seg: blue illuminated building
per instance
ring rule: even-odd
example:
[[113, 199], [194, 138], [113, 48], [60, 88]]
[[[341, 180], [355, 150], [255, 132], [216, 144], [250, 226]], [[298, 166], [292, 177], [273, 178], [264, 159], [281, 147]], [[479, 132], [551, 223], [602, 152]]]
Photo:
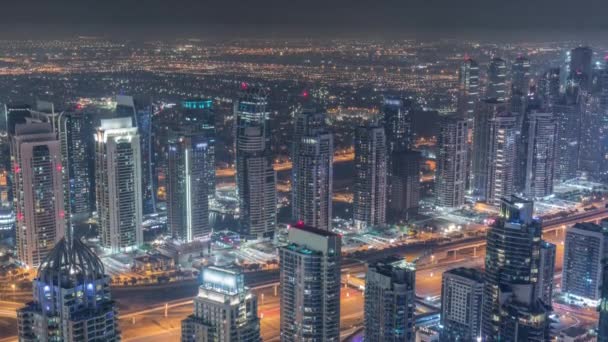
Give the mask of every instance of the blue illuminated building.
[[120, 341], [120, 333], [118, 325], [117, 308], [110, 294], [110, 278], [105, 274], [102, 262], [86, 245], [79, 240], [70, 241], [64, 238], [58, 242], [41, 265], [33, 284], [33, 300], [17, 312], [19, 332], [19, 341], [106, 341], [111, 342]]

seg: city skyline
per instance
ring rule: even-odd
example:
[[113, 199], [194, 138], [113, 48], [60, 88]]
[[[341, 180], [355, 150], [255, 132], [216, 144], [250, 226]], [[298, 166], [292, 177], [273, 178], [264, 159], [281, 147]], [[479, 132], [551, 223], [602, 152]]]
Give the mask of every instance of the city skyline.
[[[0, 339], [28, 339], [37, 334], [91, 341], [101, 338], [140, 341], [348, 341], [548, 341], [553, 338], [606, 339], [608, 232], [608, 65], [608, 43], [586, 44], [565, 40], [512, 42], [459, 39], [400, 39], [338, 38], [329, 33], [322, 39], [292, 39], [269, 36], [264, 39], [141, 39], [83, 36], [67, 39], [6, 40], [0, 47], [0, 316]], [[120, 10], [116, 25], [131, 15], [128, 1]], [[221, 8], [210, 3], [208, 15]], [[370, 19], [385, 9], [370, 10]], [[322, 15], [332, 15], [335, 3]]]

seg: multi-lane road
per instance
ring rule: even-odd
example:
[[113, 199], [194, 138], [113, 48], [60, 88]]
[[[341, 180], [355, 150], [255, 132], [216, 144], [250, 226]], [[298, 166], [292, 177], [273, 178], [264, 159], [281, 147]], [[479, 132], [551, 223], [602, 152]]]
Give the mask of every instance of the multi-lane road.
[[[197, 285], [195, 280], [182, 283], [148, 287], [115, 288], [112, 293], [120, 306], [121, 318], [120, 322], [124, 341], [160, 341], [164, 342], [178, 339], [180, 332], [180, 321], [192, 312], [192, 298], [196, 295]], [[416, 292], [419, 297], [431, 297], [440, 295], [442, 272], [455, 267], [483, 267], [485, 252], [482, 247], [486, 238], [482, 236], [441, 244], [435, 241], [389, 247], [382, 250], [375, 250], [359, 253], [355, 256], [348, 256], [343, 259], [343, 267], [344, 275], [349, 274], [354, 275], [365, 272], [365, 264], [384, 257], [397, 254], [411, 260], [425, 255], [424, 261], [418, 269], [416, 277]], [[246, 283], [258, 294], [262, 333], [265, 341], [278, 340], [280, 316], [278, 298], [275, 294], [274, 284], [278, 283], [278, 270], [246, 273]], [[596, 221], [608, 217], [608, 210], [602, 209], [551, 222], [544, 226], [543, 238], [557, 245], [556, 271], [560, 272], [563, 262], [564, 227], [582, 221]], [[346, 333], [351, 331], [362, 323], [363, 299], [360, 291], [353, 289], [343, 289], [341, 300], [342, 318], [341, 324]], [[1, 302], [0, 318], [0, 342], [11, 341], [11, 336], [16, 332], [14, 328], [15, 312], [21, 303]], [[458, 250], [462, 253], [445, 260], [440, 260], [436, 257], [449, 250]], [[595, 318], [594, 312], [586, 310], [582, 321], [588, 323]], [[473, 257], [472, 250], [473, 246], [478, 247]], [[565, 308], [558, 306], [556, 310], [564, 312]]]

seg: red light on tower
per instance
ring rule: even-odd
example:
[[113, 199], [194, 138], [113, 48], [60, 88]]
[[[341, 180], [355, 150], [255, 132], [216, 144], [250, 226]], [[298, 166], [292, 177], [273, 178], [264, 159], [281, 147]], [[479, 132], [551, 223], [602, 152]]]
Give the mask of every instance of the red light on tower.
[[64, 218], [65, 217], [65, 213], [63, 210], [59, 212], [59, 214], [60, 218]]
[[17, 215], [17, 219], [18, 221], [22, 221], [24, 218], [24, 216], [22, 212], [18, 212]]
[[298, 227], [303, 227], [304, 225], [304, 221], [300, 220], [299, 220], [296, 225]]
[[309, 96], [309, 94], [307, 90], [304, 90], [302, 93], [302, 97], [305, 99], [307, 99]]
[[15, 165], [14, 168], [14, 172], [16, 173], [20, 173], [21, 169], [20, 169], [19, 165]]
[[62, 171], [62, 166], [63, 165], [59, 164], [56, 166], [56, 170], [58, 171]]
[[247, 90], [248, 86], [249, 85], [245, 82], [241, 82], [240, 86], [241, 90]]

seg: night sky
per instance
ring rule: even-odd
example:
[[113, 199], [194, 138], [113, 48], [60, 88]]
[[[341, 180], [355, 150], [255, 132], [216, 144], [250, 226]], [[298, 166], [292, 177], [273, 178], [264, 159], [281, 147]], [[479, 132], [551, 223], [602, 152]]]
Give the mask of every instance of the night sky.
[[265, 30], [277, 31], [322, 32], [326, 30], [335, 30], [344, 32], [372, 30], [393, 31], [468, 29], [477, 30], [489, 29], [590, 30], [608, 29], [608, 1], [604, 0], [376, 0], [225, 0], [221, 1], [189, 0], [77, 0], [2, 0], [0, 8], [2, 19], [0, 25], [4, 32], [24, 32], [41, 29], [45, 31], [61, 30], [77, 33], [129, 30], [186, 30], [209, 29], [232, 31]]

